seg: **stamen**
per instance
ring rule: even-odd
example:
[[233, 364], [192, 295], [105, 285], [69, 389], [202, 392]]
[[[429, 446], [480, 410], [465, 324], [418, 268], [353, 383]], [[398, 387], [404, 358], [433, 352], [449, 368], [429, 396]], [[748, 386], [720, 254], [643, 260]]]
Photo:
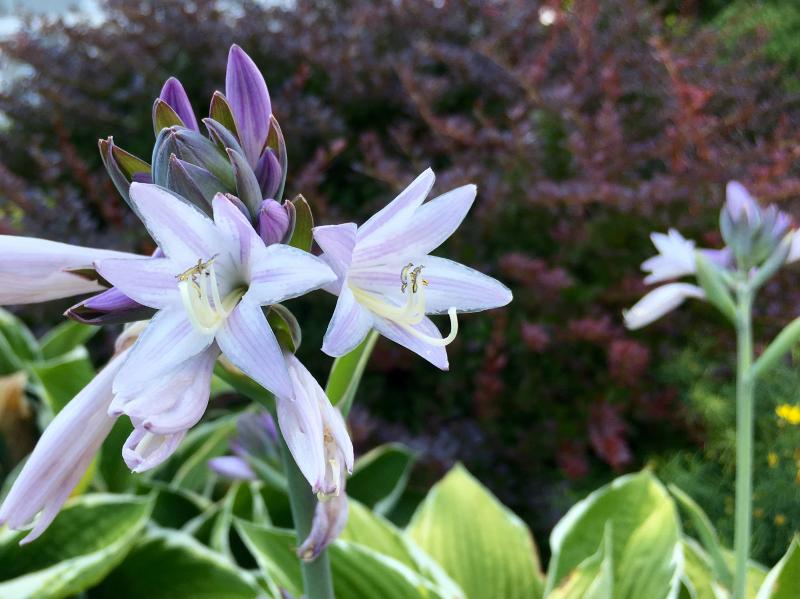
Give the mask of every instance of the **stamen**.
[[429, 281], [420, 277], [425, 265], [415, 266], [410, 262], [401, 269], [400, 277], [401, 283], [401, 292], [405, 294], [410, 285], [411, 290], [403, 306], [397, 306], [374, 294], [351, 285], [351, 290], [355, 298], [360, 304], [374, 313], [395, 323], [415, 337], [431, 345], [438, 346], [445, 346], [451, 343], [456, 337], [458, 330], [457, 312], [455, 307], [451, 307], [448, 311], [451, 329], [449, 334], [443, 338], [427, 335], [417, 330], [414, 326], [422, 322], [425, 316], [425, 301], [424, 288], [429, 286]]
[[213, 334], [228, 316], [242, 295], [241, 291], [234, 292], [225, 298], [225, 302], [220, 298], [219, 287], [213, 263], [216, 255], [205, 262], [199, 258], [197, 265], [190, 268], [175, 277], [179, 279], [178, 286], [182, 301], [190, 321], [197, 330], [205, 334]]

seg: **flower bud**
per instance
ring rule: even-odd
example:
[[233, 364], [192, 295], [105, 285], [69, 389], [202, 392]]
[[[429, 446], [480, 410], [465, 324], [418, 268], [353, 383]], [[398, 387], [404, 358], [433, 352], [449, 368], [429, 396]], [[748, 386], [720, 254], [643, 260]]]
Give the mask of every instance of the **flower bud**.
[[114, 287], [85, 300], [69, 308], [64, 314], [68, 318], [84, 324], [99, 325], [125, 323], [148, 319], [155, 313], [154, 309], [141, 305]]
[[259, 234], [266, 244], [283, 243], [287, 241], [287, 237], [290, 236], [292, 220], [286, 205], [271, 199], [267, 199], [262, 202], [258, 212], [258, 220], [257, 225]]

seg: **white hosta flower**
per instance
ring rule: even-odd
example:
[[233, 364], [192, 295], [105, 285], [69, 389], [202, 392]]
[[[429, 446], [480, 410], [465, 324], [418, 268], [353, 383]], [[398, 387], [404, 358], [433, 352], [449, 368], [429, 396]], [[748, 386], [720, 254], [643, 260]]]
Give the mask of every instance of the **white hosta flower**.
[[293, 388], [293, 399], [277, 396], [277, 414], [281, 432], [299, 468], [319, 498], [339, 495], [344, 487], [343, 471], [352, 472], [354, 458], [353, 447], [342, 415], [330, 402], [325, 393], [311, 374], [293, 354], [286, 352], [285, 357]]
[[[314, 228], [314, 237], [337, 276], [336, 282], [323, 288], [339, 296], [335, 310], [324, 338], [323, 351], [333, 356], [341, 356], [355, 348], [372, 328], [423, 357], [441, 369], [449, 368], [445, 346], [455, 338], [458, 328], [457, 313], [479, 311], [506, 305], [513, 299], [510, 290], [498, 281], [459, 263], [429, 254], [449, 238], [465, 217], [475, 198], [477, 188], [473, 185], [462, 186], [423, 204], [434, 182], [433, 170], [427, 169], [388, 205], [359, 227], [352, 223]], [[449, 314], [451, 331], [444, 338], [427, 315]]]
[[630, 329], [636, 329], [646, 326], [679, 306], [688, 298], [704, 299], [705, 295], [702, 289], [698, 286], [686, 283], [670, 283], [653, 289], [631, 308], [623, 313], [626, 327]]
[[125, 396], [136, 395], [155, 378], [178, 367], [186, 361], [202, 353], [217, 355], [221, 351], [227, 359], [264, 387], [279, 396], [290, 397], [292, 388], [280, 348], [261, 307], [301, 295], [332, 281], [335, 275], [324, 262], [308, 253], [280, 244], [265, 245], [248, 220], [231, 201], [219, 193], [213, 200], [214, 221], [196, 208], [156, 185], [133, 183], [130, 190], [130, 200], [165, 256], [132, 260], [101, 260], [95, 264], [102, 276], [135, 301], [158, 311], [133, 348], [114, 385], [115, 392]]
[[77, 246], [36, 238], [0, 235], [0, 281], [0, 305], [8, 305], [41, 302], [100, 291], [106, 288], [93, 281], [69, 271], [84, 268], [91, 268], [95, 260], [109, 258], [138, 258], [136, 254]]
[[670, 229], [668, 234], [658, 233], [651, 233], [651, 240], [659, 252], [659, 254], [645, 261], [642, 265], [642, 270], [649, 272], [644, 281], [646, 285], [682, 277], [696, 272], [695, 242], [684, 238], [676, 229]]

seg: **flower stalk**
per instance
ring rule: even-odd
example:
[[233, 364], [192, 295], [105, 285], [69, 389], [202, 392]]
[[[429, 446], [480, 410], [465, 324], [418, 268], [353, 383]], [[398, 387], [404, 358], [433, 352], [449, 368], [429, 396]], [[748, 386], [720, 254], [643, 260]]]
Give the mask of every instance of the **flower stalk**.
[[[282, 433], [279, 436], [284, 473], [286, 477], [291, 510], [297, 538], [298, 546], [310, 535], [317, 499], [291, 453]], [[303, 580], [304, 596], [308, 599], [334, 599], [333, 585], [329, 558], [327, 550], [323, 549], [313, 561], [300, 560], [301, 569]]]
[[736, 320], [735, 324], [737, 340], [736, 423], [736, 454], [735, 517], [734, 552], [735, 552], [734, 599], [745, 599], [747, 584], [747, 570], [751, 531], [753, 439], [753, 416], [754, 382], [752, 328], [752, 311], [753, 291], [747, 283], [742, 283], [737, 294]]

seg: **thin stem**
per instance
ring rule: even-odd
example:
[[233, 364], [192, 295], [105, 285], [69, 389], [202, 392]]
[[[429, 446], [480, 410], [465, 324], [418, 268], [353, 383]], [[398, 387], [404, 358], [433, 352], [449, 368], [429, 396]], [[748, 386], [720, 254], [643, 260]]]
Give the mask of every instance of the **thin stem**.
[[[292, 514], [298, 541], [298, 546], [305, 540], [311, 530], [314, 512], [317, 502], [309, 484], [299, 469], [280, 433], [281, 454], [288, 487], [288, 492]], [[329, 559], [327, 550], [323, 550], [316, 559], [310, 562], [301, 561], [301, 567], [304, 586], [304, 596], [308, 599], [334, 599], [334, 593]]]
[[741, 288], [738, 293], [736, 326], [737, 338], [737, 373], [736, 396], [737, 421], [736, 440], [735, 536], [734, 540], [735, 564], [733, 599], [746, 599], [747, 572], [751, 527], [752, 497], [753, 414], [753, 400], [754, 382], [752, 368], [753, 355], [752, 340], [752, 291], [748, 288]]

